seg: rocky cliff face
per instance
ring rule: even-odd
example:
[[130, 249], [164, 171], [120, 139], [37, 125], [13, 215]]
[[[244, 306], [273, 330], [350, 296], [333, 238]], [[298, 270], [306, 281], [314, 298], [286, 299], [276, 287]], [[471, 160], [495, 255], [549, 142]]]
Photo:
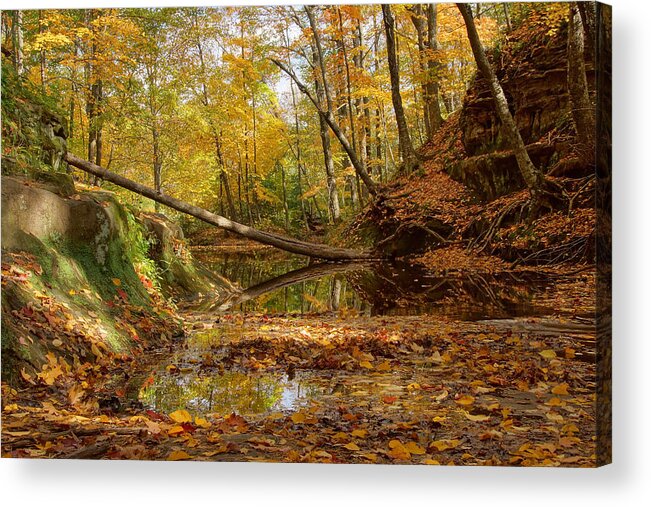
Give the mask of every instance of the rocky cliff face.
[[[574, 135], [567, 84], [567, 34], [565, 25], [551, 37], [543, 26], [527, 25], [513, 32], [499, 51], [494, 51], [493, 60], [497, 76], [508, 99], [513, 116], [534, 163], [546, 172], [578, 176], [588, 170], [571, 160], [572, 146]], [[502, 138], [500, 124], [486, 80], [479, 73], [467, 92], [459, 118], [459, 127], [466, 158], [450, 165], [448, 171], [453, 178], [467, 185], [483, 199], [491, 200], [525, 186], [514, 156]], [[589, 81], [593, 81], [594, 62], [586, 61]]]

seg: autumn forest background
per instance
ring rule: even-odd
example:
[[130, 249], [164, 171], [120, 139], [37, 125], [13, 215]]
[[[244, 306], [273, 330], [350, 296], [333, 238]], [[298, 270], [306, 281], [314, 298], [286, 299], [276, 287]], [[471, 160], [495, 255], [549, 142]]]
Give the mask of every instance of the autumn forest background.
[[549, 466], [596, 466], [610, 462], [609, 345], [610, 309], [610, 8], [591, 2], [502, 3], [12, 10], [2, 12], [2, 456], [18, 457]]

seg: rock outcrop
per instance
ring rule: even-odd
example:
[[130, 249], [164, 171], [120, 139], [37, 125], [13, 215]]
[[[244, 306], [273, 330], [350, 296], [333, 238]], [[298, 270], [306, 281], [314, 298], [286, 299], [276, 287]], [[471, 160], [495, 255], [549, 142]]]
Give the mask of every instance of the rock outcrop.
[[2, 263], [3, 280], [2, 303], [2, 378], [11, 381], [22, 371], [29, 375], [37, 374], [55, 355], [70, 364], [99, 357], [104, 353], [131, 354], [144, 348], [160, 346], [176, 335], [182, 334], [181, 325], [165, 295], [205, 294], [224, 290], [217, 277], [212, 277], [181, 249], [181, 229], [162, 215], [138, 218], [109, 191], [77, 191], [70, 176], [59, 173], [35, 173], [32, 177], [2, 176]]
[[154, 260], [158, 268], [158, 277], [164, 294], [169, 297], [190, 297], [200, 294], [207, 294], [226, 289], [230, 286], [230, 282], [213, 273], [192, 258], [184, 237], [184, 233], [180, 226], [161, 213], [141, 212], [137, 218], [148, 233], [149, 243], [149, 257]]
[[[528, 24], [513, 32], [501, 48], [492, 55], [496, 73], [507, 97], [514, 119], [534, 163], [544, 171], [579, 176], [590, 169], [568, 160], [571, 156], [574, 134], [567, 83], [567, 33], [564, 25], [551, 36], [544, 27]], [[449, 166], [448, 171], [453, 178], [465, 184], [484, 200], [491, 200], [525, 187], [515, 159], [501, 134], [501, 127], [486, 80], [478, 73], [468, 91], [459, 118], [459, 125], [465, 158]], [[593, 62], [586, 60], [589, 82], [594, 82]]]

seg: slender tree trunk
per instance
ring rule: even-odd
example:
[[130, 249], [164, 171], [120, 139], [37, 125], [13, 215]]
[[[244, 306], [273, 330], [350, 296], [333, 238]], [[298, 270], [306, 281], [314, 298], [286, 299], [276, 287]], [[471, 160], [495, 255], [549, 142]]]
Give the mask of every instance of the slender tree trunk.
[[[97, 74], [96, 63], [97, 42], [93, 41], [90, 47], [90, 54], [86, 55], [87, 60], [86, 69], [88, 90], [87, 101], [87, 114], [89, 127], [88, 134], [88, 160], [101, 166], [102, 152], [101, 125], [100, 119], [102, 94], [102, 83]], [[86, 12], [86, 24], [92, 32], [96, 34], [97, 29], [93, 27], [92, 22], [96, 17], [96, 13], [94, 9]], [[96, 177], [93, 182], [97, 185], [98, 181]]]
[[336, 184], [334, 164], [332, 156], [328, 126], [324, 119], [319, 114], [319, 119], [320, 135], [323, 149], [327, 188], [329, 213], [332, 223], [337, 224], [340, 220], [340, 210], [338, 192]]
[[[332, 156], [331, 142], [329, 132], [328, 125], [323, 115], [318, 114], [319, 127], [325, 167], [329, 214], [331, 221], [335, 224], [340, 221], [340, 211], [338, 191], [336, 184], [334, 162]], [[315, 78], [315, 86], [317, 99], [321, 105], [326, 101], [326, 95], [324, 86], [318, 75]], [[318, 50], [314, 42], [312, 45], [312, 55], [316, 66], [321, 69], [321, 64]], [[297, 115], [296, 101], [294, 91], [294, 83], [290, 82], [292, 93], [292, 97], [295, 114]], [[296, 124], [298, 129], [298, 120], [296, 116]]]
[[221, 132], [220, 135], [214, 137], [215, 146], [220, 172], [220, 181], [225, 193], [230, 216], [231, 219], [237, 219], [237, 214], [233, 200], [231, 189], [222, 153], [220, 140]]
[[20, 9], [14, 12], [13, 19], [12, 30], [14, 50], [14, 63], [16, 71], [19, 76], [22, 76], [24, 72], [23, 27], [23, 13]]
[[244, 185], [245, 199], [246, 201], [249, 224], [253, 224], [252, 206], [250, 196], [250, 178], [249, 161], [249, 157], [248, 138], [246, 130], [245, 135], [244, 156], [245, 162]]
[[[296, 148], [295, 155], [297, 166], [297, 181], [299, 196], [299, 200], [304, 224], [306, 231], [309, 231], [309, 227], [306, 209], [303, 194], [301, 179], [302, 175], [301, 166], [302, 160], [300, 130], [296, 94], [294, 88], [294, 83], [290, 80], [290, 86], [294, 116], [294, 124]], [[324, 156], [326, 152], [324, 146]]]
[[281, 173], [282, 191], [283, 201], [284, 221], [285, 227], [285, 231], [289, 231], [289, 211], [287, 197], [287, 190], [285, 169], [282, 163], [277, 163], [280, 167]]
[[591, 61], [595, 61], [596, 31], [596, 3], [592, 2], [575, 2], [580, 15], [581, 21], [583, 27], [586, 59]]
[[300, 80], [293, 71], [282, 62], [272, 58], [273, 63], [283, 70], [296, 84], [300, 91], [309, 98], [309, 99], [317, 109], [339, 141], [344, 150], [349, 157], [352, 164], [355, 170], [366, 186], [370, 194], [375, 196], [378, 192], [377, 185], [370, 176], [343, 132], [331, 111], [325, 111], [321, 109], [317, 100], [310, 90]]
[[[221, 149], [221, 132], [217, 133], [217, 129], [210, 115], [208, 114], [210, 128], [212, 132], [214, 142], [218, 165], [219, 174], [221, 185], [224, 189], [231, 219], [237, 220], [238, 216], [234, 204], [232, 194]], [[205, 62], [203, 54], [203, 47], [201, 43], [201, 39], [197, 39], [196, 44], [198, 52], [200, 63], [202, 79], [201, 83], [203, 96], [202, 101], [205, 108], [208, 109], [210, 105], [210, 99], [207, 86], [207, 75]], [[240, 181], [238, 178], [238, 194], [240, 189]], [[240, 213], [242, 209], [242, 204], [240, 200]], [[196, 27], [196, 17], [194, 21]]]
[[320, 36], [318, 30], [311, 6], [305, 6], [305, 12], [307, 13], [313, 35], [314, 42], [319, 56], [320, 68], [327, 105], [327, 109], [325, 110], [311, 91], [301, 81], [291, 68], [280, 61], [272, 58], [273, 63], [276, 65], [292, 79], [302, 93], [310, 100], [317, 110], [320, 116], [322, 116], [339, 141], [345, 151], [349, 157], [354, 168], [368, 189], [369, 193], [374, 196], [378, 194], [377, 185], [369, 175], [364, 165], [357, 156], [354, 149], [343, 132], [339, 124], [334, 117], [332, 99], [327, 79]]
[[[370, 141], [370, 121], [369, 100], [368, 94], [355, 100], [355, 109], [359, 120], [361, 115], [361, 126], [359, 134], [359, 150], [364, 166], [368, 168], [369, 174], [373, 175], [373, 167], [369, 162], [371, 158]], [[357, 73], [360, 75], [364, 75], [364, 64], [363, 41], [361, 22], [358, 19], [355, 31], [355, 36], [353, 40], [354, 55], [353, 59]], [[359, 176], [357, 176], [357, 182], [363, 201], [367, 194], [365, 186], [362, 190], [359, 180]]]
[[411, 19], [417, 34], [418, 56], [418, 65], [419, 69], [422, 93], [423, 111], [423, 117], [425, 129], [425, 134], [427, 139], [431, 138], [433, 132], [431, 123], [429, 103], [430, 102], [428, 86], [428, 69], [426, 63], [427, 56], [425, 39], [426, 21], [423, 16], [422, 8], [422, 4], [415, 4], [412, 9]]
[[255, 91], [251, 88], [252, 112], [252, 123], [253, 129], [252, 134], [253, 134], [252, 138], [253, 158], [252, 162], [253, 176], [253, 200], [256, 213], [257, 222], [260, 223], [261, 219], [260, 205], [259, 201], [257, 188], [258, 170], [257, 130], [257, 108], [255, 95]]
[[438, 22], [437, 24], [438, 15], [437, 4], [428, 4], [427, 9], [427, 39], [428, 61], [427, 59], [428, 74], [426, 83], [427, 91], [426, 98], [432, 132], [433, 135], [439, 128], [443, 122], [439, 101], [439, 66], [437, 53], [438, 49], [437, 32]]
[[356, 179], [352, 175], [348, 177], [348, 182], [350, 187], [351, 205], [353, 209], [359, 208], [359, 202], [358, 189], [356, 183]]
[[[39, 53], [40, 73], [41, 89], [45, 94], [46, 80], [46, 61], [45, 50], [41, 49]], [[44, 29], [42, 22], [42, 11], [39, 11], [38, 15], [39, 27], [39, 34], [42, 34]], [[22, 46], [22, 40], [21, 43]]]
[[405, 169], [409, 172], [413, 171], [419, 164], [418, 157], [412, 143], [403, 107], [402, 100], [400, 93], [400, 85], [399, 70], [396, 52], [395, 23], [390, 6], [386, 4], [382, 4], [382, 8], [385, 30], [387, 45], [387, 54], [390, 76], [392, 100], [398, 128], [399, 145], [401, 157]]
[[582, 157], [586, 162], [590, 163], [594, 160], [595, 132], [595, 111], [590, 101], [585, 68], [584, 37], [583, 26], [580, 16], [578, 7], [576, 2], [570, 2], [569, 7], [568, 52], [568, 87], [573, 116], [579, 149]]
[[505, 2], [506, 3], [502, 3], [503, 10], [507, 27], [507, 31], [510, 32], [513, 30], [512, 22], [511, 21], [509, 4]]
[[[146, 66], [149, 106], [149, 111], [151, 118], [151, 129], [152, 143], [153, 165], [154, 188], [158, 193], [162, 193], [162, 158], [160, 148], [160, 135], [158, 123], [158, 109], [156, 101], [157, 83], [155, 63], [149, 62]], [[160, 208], [160, 203], [155, 202], [155, 210], [158, 212]], [[97, 166], [102, 164], [96, 162]]]
[[337, 7], [338, 18], [339, 22], [339, 27], [341, 35], [339, 42], [342, 51], [346, 80], [346, 98], [348, 118], [350, 127], [350, 133], [352, 145], [359, 155], [363, 156], [362, 150], [358, 150], [355, 121], [354, 122], [355, 112], [353, 108], [352, 93], [352, 89], [349, 58], [348, 53], [343, 35], [343, 21], [340, 8]]
[[239, 165], [237, 176], [237, 187], [238, 193], [239, 213], [242, 218], [244, 215], [243, 209], [242, 190], [241, 164]]
[[468, 4], [457, 3], [465, 23], [469, 39], [478, 68], [488, 83], [505, 136], [513, 150], [522, 176], [532, 196], [533, 202], [536, 206], [545, 181], [542, 171], [535, 167], [528, 154], [524, 143], [509, 108], [505, 94], [487, 58], [482, 45], [472, 16], [472, 12]]
[[[155, 122], [152, 126], [152, 136], [153, 158], [154, 186], [155, 192], [162, 193], [161, 186], [162, 188], [162, 162], [160, 152], [159, 131]], [[158, 212], [160, 208], [160, 203], [156, 202], [155, 207], [156, 211]]]
[[160, 194], [153, 189], [111, 172], [102, 167], [77, 157], [68, 152], [65, 157], [66, 162], [91, 174], [177, 210], [195, 217], [201, 220], [252, 240], [294, 253], [318, 258], [334, 260], [353, 259], [371, 259], [378, 258], [375, 254], [365, 251], [360, 251], [306, 242], [280, 235], [259, 230], [230, 220], [201, 208], [164, 194]]

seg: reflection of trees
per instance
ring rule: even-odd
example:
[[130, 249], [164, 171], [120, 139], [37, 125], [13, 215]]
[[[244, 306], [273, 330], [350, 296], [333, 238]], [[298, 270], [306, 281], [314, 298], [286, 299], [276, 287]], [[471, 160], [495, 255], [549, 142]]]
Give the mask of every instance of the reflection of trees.
[[544, 292], [549, 284], [549, 280], [541, 275], [505, 272], [497, 274], [467, 273], [462, 276], [455, 274], [447, 276], [431, 276], [426, 270], [410, 265], [398, 263], [394, 264], [376, 264], [372, 271], [350, 273], [347, 278], [350, 284], [361, 297], [370, 303], [372, 315], [392, 314], [409, 315], [418, 315], [425, 309], [437, 308], [440, 313], [462, 318], [482, 318], [488, 316], [492, 318], [510, 317], [525, 314], [532, 314], [543, 309], [535, 307], [535, 296]]
[[[221, 311], [225, 311], [253, 300], [257, 300], [266, 295], [274, 293], [277, 298], [285, 300], [278, 301], [277, 308], [305, 311], [303, 300], [308, 296], [309, 304], [307, 310], [312, 311], [321, 306], [331, 309], [338, 309], [341, 290], [341, 279], [338, 279], [338, 286], [332, 287], [330, 283], [322, 284], [320, 279], [325, 276], [334, 277], [348, 272], [369, 269], [369, 265], [361, 263], [325, 263], [321, 264], [315, 264], [288, 272], [252, 286], [239, 293], [229, 295], [226, 299], [219, 301], [215, 308]], [[294, 288], [300, 289], [300, 299], [296, 301], [297, 305], [292, 304], [291, 299]], [[268, 308], [272, 298], [265, 300], [265, 307]], [[290, 291], [280, 291], [288, 287]]]
[[140, 397], [143, 402], [158, 411], [168, 413], [182, 407], [193, 413], [212, 413], [227, 414], [233, 412], [244, 414], [264, 413], [273, 410], [281, 400], [285, 387], [281, 379], [270, 376], [250, 376], [237, 372], [227, 372], [223, 374], [203, 377], [166, 375], [158, 377], [152, 385], [143, 389]]
[[321, 263], [293, 269], [304, 262], [299, 260], [266, 255], [226, 255], [220, 257], [220, 264], [213, 264], [213, 269], [219, 270], [221, 274], [247, 288], [241, 292], [227, 295], [226, 299], [208, 302], [208, 310], [227, 311], [237, 309], [244, 311], [262, 311], [268, 313], [282, 313], [351, 310], [365, 314], [417, 315], [431, 310], [457, 318], [498, 318], [539, 313], [545, 308], [535, 308], [536, 295], [545, 291], [550, 282], [540, 276], [511, 273], [488, 274], [472, 273], [433, 276], [422, 268], [404, 263]]

